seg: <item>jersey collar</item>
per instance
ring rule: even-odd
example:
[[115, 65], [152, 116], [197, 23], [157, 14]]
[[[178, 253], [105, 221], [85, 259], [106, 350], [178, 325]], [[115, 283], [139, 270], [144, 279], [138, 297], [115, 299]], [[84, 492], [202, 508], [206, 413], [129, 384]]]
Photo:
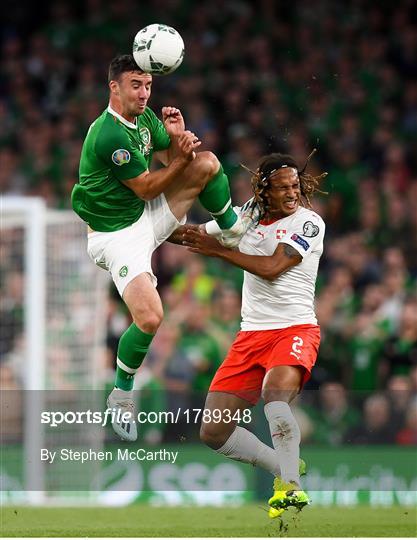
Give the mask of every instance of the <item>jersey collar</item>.
[[277, 218], [275, 219], [264, 219], [260, 220], [259, 224], [265, 226], [271, 225], [272, 224], [278, 221], [283, 218]]
[[108, 112], [114, 116], [122, 123], [126, 126], [132, 129], [137, 129], [137, 124], [135, 123], [130, 122], [123, 117], [118, 113], [111, 108], [111, 107], [109, 103], [107, 110]]
[[260, 220], [259, 224], [265, 226], [271, 225], [272, 224], [290, 217], [293, 216], [298, 213], [301, 208], [300, 209], [300, 205], [297, 210], [294, 214], [280, 218], [264, 219]]

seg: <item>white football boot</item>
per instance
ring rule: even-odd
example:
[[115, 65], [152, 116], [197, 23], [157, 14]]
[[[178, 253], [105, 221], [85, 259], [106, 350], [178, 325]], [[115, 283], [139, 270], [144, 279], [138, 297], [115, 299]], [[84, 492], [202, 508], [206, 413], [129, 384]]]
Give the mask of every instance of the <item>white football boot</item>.
[[242, 238], [249, 228], [254, 224], [256, 224], [259, 218], [259, 210], [257, 206], [252, 209], [250, 204], [253, 200], [250, 200], [242, 207], [238, 214], [238, 218], [234, 225], [230, 228], [221, 230], [221, 233], [218, 237], [219, 242], [225, 247], [233, 249], [238, 246]]
[[128, 392], [117, 388], [114, 388], [107, 399], [107, 407], [112, 410], [112, 426], [114, 431], [122, 440], [131, 442], [137, 440], [137, 428], [134, 415], [133, 391]]

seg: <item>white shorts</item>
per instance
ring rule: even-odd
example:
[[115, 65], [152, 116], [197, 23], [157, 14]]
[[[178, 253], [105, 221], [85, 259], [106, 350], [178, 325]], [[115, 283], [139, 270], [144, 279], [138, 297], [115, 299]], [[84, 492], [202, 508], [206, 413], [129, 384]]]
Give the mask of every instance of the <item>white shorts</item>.
[[93, 232], [88, 234], [88, 243], [87, 250], [90, 257], [96, 265], [110, 272], [110, 274], [121, 297], [128, 283], [140, 274], [145, 272], [149, 274], [155, 287], [158, 283], [151, 266], [152, 255], [156, 248], [172, 234], [175, 229], [186, 222], [186, 216], [179, 222], [170, 209], [164, 194], [160, 194], [157, 198], [145, 203], [144, 211], [138, 221], [128, 227], [112, 232]]

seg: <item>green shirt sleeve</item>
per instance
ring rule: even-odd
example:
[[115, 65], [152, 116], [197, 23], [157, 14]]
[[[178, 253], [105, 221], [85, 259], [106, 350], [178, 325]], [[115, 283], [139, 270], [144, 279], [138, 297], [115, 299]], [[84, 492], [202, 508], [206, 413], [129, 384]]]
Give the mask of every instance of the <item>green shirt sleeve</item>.
[[111, 170], [117, 180], [122, 181], [134, 178], [148, 170], [147, 161], [138, 149], [133, 144], [126, 132], [115, 125], [113, 130], [102, 130], [96, 141], [95, 150], [97, 154]]

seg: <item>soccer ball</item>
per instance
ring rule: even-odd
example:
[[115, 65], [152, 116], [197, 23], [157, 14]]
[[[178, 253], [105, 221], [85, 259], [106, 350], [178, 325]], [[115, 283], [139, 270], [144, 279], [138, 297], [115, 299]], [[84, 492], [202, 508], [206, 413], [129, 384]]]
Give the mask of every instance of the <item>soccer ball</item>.
[[178, 32], [173, 28], [169, 26], [161, 24], [151, 24], [142, 29], [136, 34], [133, 45], [133, 56], [140, 69], [147, 73], [155, 75], [165, 75], [173, 72], [179, 67], [183, 60], [184, 54], [184, 43], [182, 38]]

